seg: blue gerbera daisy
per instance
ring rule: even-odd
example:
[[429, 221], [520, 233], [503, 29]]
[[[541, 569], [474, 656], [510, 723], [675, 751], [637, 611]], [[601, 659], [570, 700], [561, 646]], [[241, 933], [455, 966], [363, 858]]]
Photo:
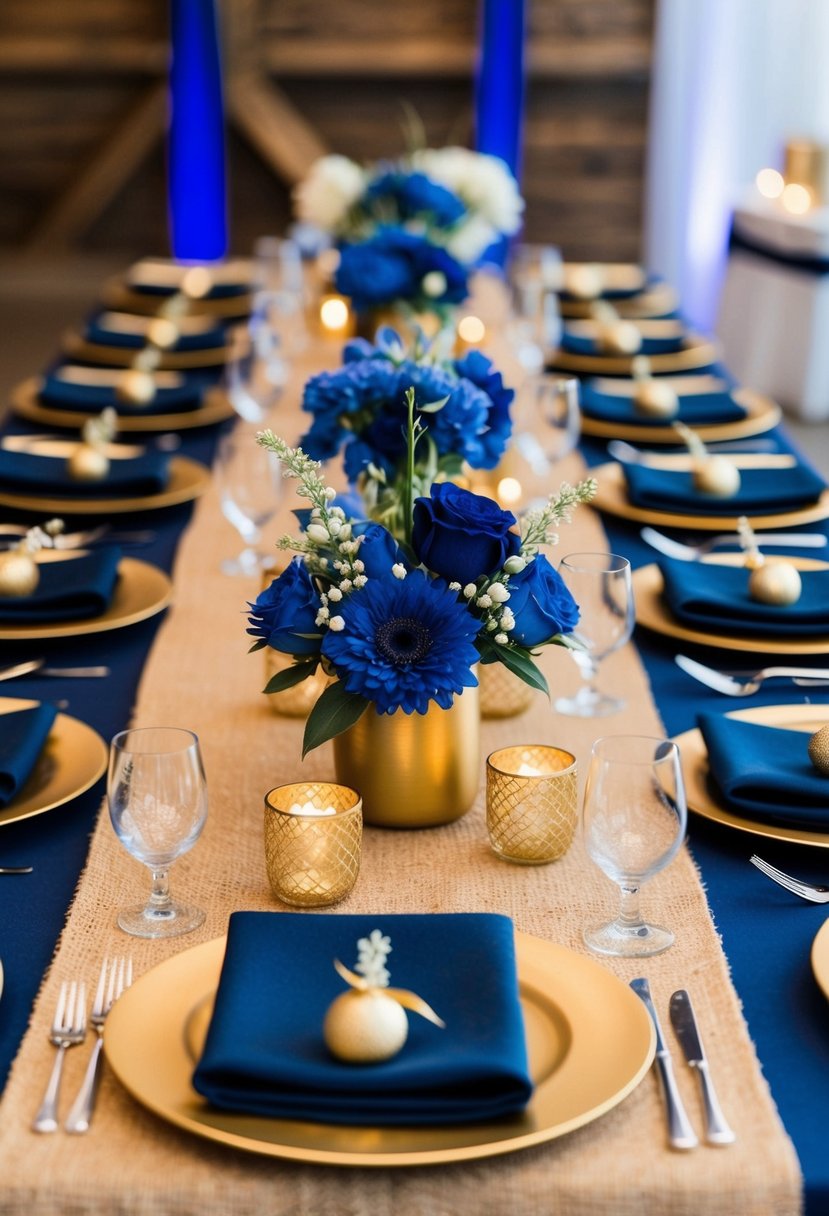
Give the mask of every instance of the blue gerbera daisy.
[[471, 667], [479, 660], [474, 641], [481, 625], [445, 583], [429, 579], [422, 571], [414, 571], [402, 579], [370, 578], [363, 589], [346, 597], [338, 607], [344, 628], [326, 632], [321, 651], [335, 669], [346, 690], [371, 700], [380, 714], [398, 711], [425, 713], [431, 700], [448, 709], [455, 694], [478, 683]]

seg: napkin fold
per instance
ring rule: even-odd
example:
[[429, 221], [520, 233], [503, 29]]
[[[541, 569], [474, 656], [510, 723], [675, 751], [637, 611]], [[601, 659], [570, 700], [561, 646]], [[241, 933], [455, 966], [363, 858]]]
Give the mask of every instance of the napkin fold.
[[0, 809], [7, 807], [26, 783], [45, 744], [57, 712], [54, 706], [43, 704], [0, 715]]
[[736, 402], [729, 391], [679, 395], [679, 412], [671, 418], [663, 418], [642, 413], [636, 409], [630, 396], [600, 392], [588, 381], [582, 384], [580, 403], [582, 411], [587, 417], [606, 422], [647, 427], [660, 426], [669, 427], [674, 421], [679, 420], [690, 426], [727, 423], [743, 419], [746, 414], [745, 408]]
[[[564, 350], [570, 353], [588, 355], [604, 355], [608, 353], [603, 349], [596, 336], [580, 333], [565, 326], [562, 333], [561, 345]], [[685, 337], [682, 333], [664, 336], [642, 336], [641, 348], [635, 353], [645, 356], [676, 353], [683, 349]]]
[[[231, 915], [226, 952], [205, 1049], [193, 1076], [193, 1087], [215, 1106], [269, 1117], [349, 1124], [437, 1125], [499, 1117], [522, 1111], [531, 1094], [515, 964], [512, 921], [497, 914], [373, 915], [323, 915], [241, 912]], [[328, 1005], [346, 988], [332, 967], [335, 957], [351, 967], [359, 940], [376, 928], [391, 937], [391, 984], [417, 992], [447, 1022], [444, 1031], [414, 1014], [409, 1014], [409, 1036], [401, 1052], [391, 1060], [369, 1065], [348, 1064], [335, 1059], [325, 1046], [321, 1030]]]
[[38, 394], [41, 403], [51, 408], [97, 413], [108, 407], [114, 408], [119, 415], [130, 416], [188, 412], [201, 406], [204, 394], [216, 378], [202, 374], [182, 375], [182, 383], [174, 387], [160, 387], [149, 405], [139, 406], [120, 400], [114, 387], [71, 382], [49, 373], [44, 378]]
[[741, 816], [784, 826], [829, 831], [829, 777], [818, 772], [809, 759], [807, 749], [809, 732], [783, 729], [747, 722], [717, 714], [700, 714], [698, 724], [707, 748], [710, 774], [726, 808]]
[[103, 546], [74, 557], [40, 563], [40, 579], [37, 587], [31, 595], [10, 597], [0, 596], [0, 622], [17, 625], [70, 621], [98, 616], [108, 608], [115, 589], [121, 552], [117, 546]]
[[57, 495], [68, 498], [144, 496], [162, 492], [168, 483], [169, 473], [169, 455], [152, 449], [134, 457], [112, 459], [107, 476], [99, 480], [77, 480], [68, 475], [65, 458], [0, 448], [0, 485], [4, 489], [32, 495]]
[[664, 582], [663, 597], [668, 608], [680, 623], [698, 630], [754, 636], [775, 636], [782, 640], [829, 634], [829, 569], [801, 571], [802, 591], [797, 603], [784, 606], [763, 603], [751, 598], [748, 588], [750, 573], [746, 568], [707, 563], [662, 559], [658, 563]]
[[[88, 342], [96, 344], [138, 350], [143, 349], [147, 343], [144, 335], [106, 328], [98, 319], [92, 319], [87, 325], [84, 332], [84, 339]], [[225, 331], [223, 324], [217, 324], [201, 332], [181, 334], [171, 350], [175, 352], [183, 352], [215, 349], [224, 347], [226, 343]]]
[[630, 505], [645, 509], [703, 515], [729, 516], [783, 513], [795, 511], [813, 504], [827, 487], [823, 478], [803, 464], [785, 468], [744, 468], [740, 470], [740, 489], [730, 497], [716, 497], [700, 493], [694, 486], [692, 472], [654, 467], [643, 464], [623, 464], [623, 468]]

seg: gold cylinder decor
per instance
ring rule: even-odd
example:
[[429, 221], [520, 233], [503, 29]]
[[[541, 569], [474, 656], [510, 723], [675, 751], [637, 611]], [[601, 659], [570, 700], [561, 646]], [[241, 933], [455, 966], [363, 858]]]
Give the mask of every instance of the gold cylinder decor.
[[567, 852], [573, 840], [578, 820], [577, 765], [573, 754], [557, 747], [542, 745], [518, 745], [497, 750], [488, 757], [486, 768], [487, 791], [486, 800], [487, 826], [491, 848], [503, 859], [523, 864], [542, 864], [558, 860]]
[[322, 782], [301, 782], [275, 787], [265, 797], [264, 826], [265, 857], [268, 879], [273, 892], [283, 903], [300, 907], [319, 907], [337, 903], [351, 891], [359, 873], [361, 853], [362, 823], [362, 804], [360, 796], [354, 789], [338, 784]]
[[478, 687], [466, 688], [448, 710], [431, 703], [426, 713], [381, 715], [371, 706], [353, 726], [333, 739], [337, 779], [361, 790], [365, 823], [392, 828], [425, 828], [453, 822], [468, 811], [477, 795], [480, 771], [480, 717]]
[[813, 205], [820, 206], [829, 199], [829, 147], [816, 141], [803, 139], [794, 139], [787, 141], [785, 148], [784, 178], [787, 184], [794, 183], [804, 186], [810, 193]]
[[536, 690], [513, 673], [500, 662], [479, 664], [478, 672], [481, 716], [485, 719], [505, 718], [515, 716], [526, 711], [532, 703]]

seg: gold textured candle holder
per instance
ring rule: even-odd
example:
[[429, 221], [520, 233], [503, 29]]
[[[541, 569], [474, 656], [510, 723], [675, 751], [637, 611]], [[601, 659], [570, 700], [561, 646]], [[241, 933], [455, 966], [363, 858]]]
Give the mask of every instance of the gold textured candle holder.
[[362, 831], [362, 802], [359, 794], [349, 787], [328, 782], [302, 782], [275, 787], [265, 797], [264, 837], [267, 874], [272, 891], [282, 902], [299, 907], [318, 907], [337, 903], [351, 891], [359, 873]]
[[487, 828], [492, 849], [501, 858], [523, 864], [544, 864], [561, 858], [572, 844], [578, 820], [577, 767], [575, 757], [569, 752], [556, 747], [543, 745], [518, 745], [497, 750], [488, 757], [486, 767], [487, 792], [486, 797]]

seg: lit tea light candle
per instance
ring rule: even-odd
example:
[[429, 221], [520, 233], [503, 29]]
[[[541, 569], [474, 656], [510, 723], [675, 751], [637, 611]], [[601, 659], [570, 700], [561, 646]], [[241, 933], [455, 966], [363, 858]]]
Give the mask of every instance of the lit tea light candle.
[[780, 197], [785, 210], [794, 215], [802, 215], [807, 213], [812, 205], [812, 194], [808, 188], [796, 182], [789, 182], [784, 188]]
[[522, 762], [517, 770], [517, 776], [537, 777], [542, 775], [540, 770], [524, 762]]
[[321, 807], [317, 807], [312, 802], [308, 801], [303, 804], [295, 803], [289, 808], [289, 814], [314, 817], [323, 817], [336, 815], [336, 810], [333, 806]]
[[281, 901], [294, 906], [325, 906], [342, 900], [353, 886], [359, 871], [362, 827], [362, 803], [359, 793], [345, 786], [326, 782], [294, 783], [278, 787], [266, 794], [264, 828], [266, 864], [270, 888]]
[[484, 340], [486, 336], [486, 327], [483, 321], [477, 316], [470, 314], [465, 316], [458, 322], [457, 333], [459, 341], [467, 346], [479, 346]]
[[763, 168], [756, 174], [755, 183], [758, 192], [764, 197], [770, 199], [777, 199], [782, 195], [785, 187], [785, 180], [780, 172], [772, 168]]
[[323, 299], [320, 306], [320, 321], [325, 332], [333, 336], [344, 336], [350, 327], [351, 315], [349, 307], [345, 299], [340, 296], [328, 296]]
[[500, 479], [497, 485], [496, 492], [497, 499], [502, 507], [510, 506], [520, 502], [523, 493], [523, 489], [520, 481], [513, 477], [505, 477]]
[[486, 811], [489, 840], [493, 851], [503, 859], [523, 864], [541, 864], [556, 860], [565, 854], [574, 836], [578, 819], [577, 796], [577, 764], [572, 753], [553, 746], [541, 745], [524, 745], [498, 749], [488, 757], [486, 767]]

